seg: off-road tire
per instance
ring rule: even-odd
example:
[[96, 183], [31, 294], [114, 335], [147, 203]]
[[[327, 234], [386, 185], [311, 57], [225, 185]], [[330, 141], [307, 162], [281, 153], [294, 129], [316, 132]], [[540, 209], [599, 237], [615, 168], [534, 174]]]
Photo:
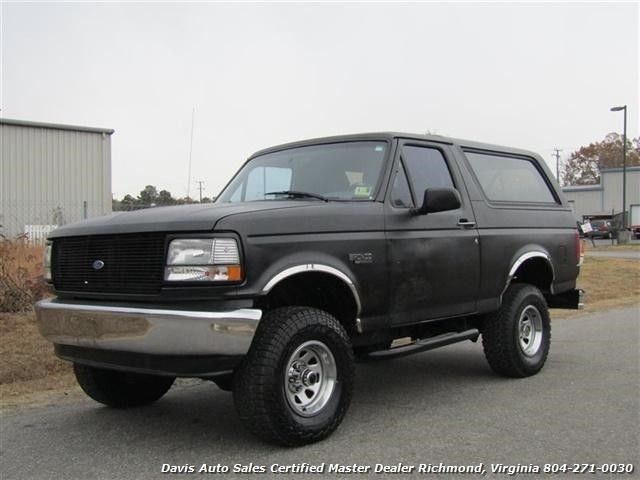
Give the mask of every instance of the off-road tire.
[[[482, 340], [485, 356], [491, 368], [498, 374], [509, 377], [521, 378], [533, 375], [541, 370], [547, 358], [550, 346], [551, 334], [550, 319], [547, 304], [540, 290], [533, 285], [521, 283], [516, 283], [509, 286], [503, 296], [502, 304], [499, 310], [485, 318], [482, 334]], [[519, 326], [521, 317], [527, 308], [532, 312], [538, 312], [541, 328], [541, 336], [539, 348], [527, 355], [521, 345]]]
[[[286, 446], [297, 446], [312, 443], [326, 438], [339, 426], [349, 406], [353, 391], [355, 371], [352, 347], [345, 329], [333, 316], [321, 310], [307, 307], [283, 307], [267, 313], [258, 326], [251, 348], [234, 376], [234, 401], [239, 417], [248, 430], [265, 441]], [[333, 390], [322, 408], [312, 416], [301, 416], [290, 404], [286, 375], [292, 357], [300, 346], [314, 341], [326, 346], [333, 357], [336, 375]]]
[[82, 389], [89, 397], [98, 402], [114, 408], [126, 408], [143, 406], [154, 402], [161, 398], [171, 387], [175, 379], [174, 377], [142, 374], [103, 369], [74, 363], [74, 372], [78, 383]]

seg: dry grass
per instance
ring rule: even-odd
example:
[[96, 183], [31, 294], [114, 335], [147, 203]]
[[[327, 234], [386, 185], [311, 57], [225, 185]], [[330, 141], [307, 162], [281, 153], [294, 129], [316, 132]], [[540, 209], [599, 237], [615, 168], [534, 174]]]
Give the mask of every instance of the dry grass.
[[5, 384], [46, 377], [52, 375], [68, 372], [68, 364], [56, 359], [53, 355], [53, 349], [50, 343], [39, 334], [33, 314], [22, 315], [1, 313], [0, 318], [0, 331], [3, 341], [0, 345], [0, 355], [5, 361], [0, 362], [0, 384]]
[[42, 277], [43, 246], [29, 243], [23, 238], [10, 240], [0, 236], [0, 339], [0, 407], [23, 402], [26, 395], [36, 392], [43, 392], [71, 387], [76, 389], [69, 364], [58, 359], [53, 355], [52, 346], [40, 336], [36, 326], [33, 311], [33, 303], [49, 294], [49, 289]]
[[572, 317], [585, 313], [600, 311], [640, 303], [640, 261], [635, 260], [619, 259], [600, 257], [586, 257], [577, 282], [577, 287], [583, 289], [586, 293], [584, 310], [578, 311], [553, 309], [551, 313], [554, 319]]
[[[78, 395], [79, 389], [75, 384], [70, 364], [55, 358], [51, 345], [40, 336], [36, 326], [33, 313], [18, 314], [0, 313], [0, 392], [0, 408], [6, 408], [18, 405], [35, 405], [59, 399], [70, 393], [74, 397]], [[578, 282], [578, 287], [587, 291], [585, 311], [554, 310], [552, 314], [554, 319], [578, 315], [583, 312], [603, 310], [638, 303], [640, 299], [640, 261], [590, 257], [585, 259]]]
[[0, 312], [19, 312], [31, 310], [33, 303], [47, 295], [50, 291], [42, 276], [43, 245], [32, 244], [21, 238], [10, 240], [0, 236]]
[[599, 251], [633, 251], [640, 250], [640, 244], [636, 243], [619, 245], [618, 244], [612, 245], [609, 243], [604, 245], [600, 243], [594, 247], [590, 240], [584, 240], [586, 250]]
[[6, 406], [16, 402], [19, 397], [32, 392], [41, 392], [69, 387], [75, 388], [73, 376], [71, 372], [70, 364], [61, 360], [54, 356], [52, 346], [39, 333], [35, 322], [33, 313], [24, 314], [6, 313], [0, 313], [0, 336], [2, 340], [0, 344], [0, 406]]
[[631, 260], [607, 258], [586, 257], [578, 281], [578, 287], [587, 291], [586, 304], [595, 304], [607, 300], [619, 300], [626, 299], [640, 301], [640, 262], [636, 260]]

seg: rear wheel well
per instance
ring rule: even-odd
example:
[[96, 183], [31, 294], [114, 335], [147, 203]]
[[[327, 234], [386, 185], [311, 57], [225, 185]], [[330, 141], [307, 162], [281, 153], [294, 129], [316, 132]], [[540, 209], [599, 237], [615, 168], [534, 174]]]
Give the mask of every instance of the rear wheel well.
[[335, 317], [344, 327], [350, 335], [354, 334], [357, 330], [356, 320], [358, 307], [351, 288], [342, 280], [333, 275], [322, 272], [304, 272], [289, 277], [276, 284], [265, 297], [260, 300], [260, 307], [267, 311], [286, 306], [308, 306], [323, 310]]
[[510, 283], [525, 283], [536, 286], [542, 293], [551, 293], [551, 285], [553, 281], [553, 271], [548, 261], [540, 257], [537, 257], [526, 260], [522, 265], [520, 265], [512, 277]]

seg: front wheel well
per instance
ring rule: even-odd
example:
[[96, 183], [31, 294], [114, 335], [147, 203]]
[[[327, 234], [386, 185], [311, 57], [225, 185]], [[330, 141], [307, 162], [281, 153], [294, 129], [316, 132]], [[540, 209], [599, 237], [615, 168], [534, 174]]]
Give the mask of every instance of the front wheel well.
[[356, 318], [358, 314], [358, 305], [351, 288], [342, 280], [333, 275], [323, 272], [304, 272], [289, 277], [279, 282], [270, 290], [268, 294], [259, 301], [259, 307], [267, 311], [286, 306], [306, 306], [320, 309], [334, 316], [343, 326], [350, 335], [357, 332]]

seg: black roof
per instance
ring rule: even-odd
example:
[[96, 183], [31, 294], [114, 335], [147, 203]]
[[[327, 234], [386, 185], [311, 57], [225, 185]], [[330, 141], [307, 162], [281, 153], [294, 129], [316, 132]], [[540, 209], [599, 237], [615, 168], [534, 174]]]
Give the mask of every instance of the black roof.
[[455, 145], [463, 148], [510, 153], [520, 155], [532, 156], [539, 157], [533, 152], [521, 149], [480, 142], [429, 134], [417, 134], [398, 132], [370, 132], [365, 133], [342, 135], [316, 138], [277, 145], [255, 152], [250, 158], [261, 155], [287, 149], [313, 145], [363, 140], [376, 141], [390, 141], [397, 138], [418, 140], [444, 144]]

